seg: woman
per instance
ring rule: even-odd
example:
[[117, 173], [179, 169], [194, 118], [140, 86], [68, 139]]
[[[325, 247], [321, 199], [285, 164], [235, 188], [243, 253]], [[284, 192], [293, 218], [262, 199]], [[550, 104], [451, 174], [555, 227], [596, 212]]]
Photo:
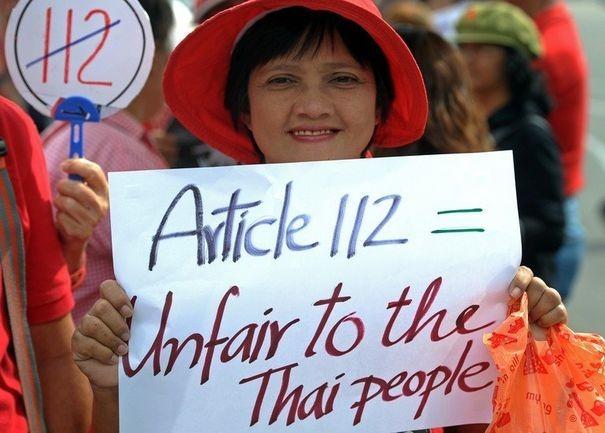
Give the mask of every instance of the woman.
[[[251, 0], [215, 17], [199, 27], [175, 50], [165, 77], [165, 91], [168, 102], [178, 119], [196, 135], [219, 150], [243, 163], [267, 163], [360, 158], [373, 142], [386, 146], [397, 146], [417, 140], [422, 135], [427, 115], [426, 97], [420, 73], [411, 55], [399, 37], [380, 16], [373, 2], [364, 0]], [[76, 363], [91, 381], [95, 398], [95, 433], [118, 432], [117, 356], [127, 354], [128, 329], [125, 319], [132, 315], [132, 307], [124, 291], [114, 282], [105, 282], [101, 288], [102, 298], [93, 308], [74, 335], [73, 344]], [[512, 294], [518, 298], [525, 289], [534, 302], [531, 317], [545, 327], [566, 320], [566, 313], [556, 291], [547, 287], [526, 268], [521, 268], [511, 284]], [[226, 77], [222, 84], [212, 83], [207, 77]]]
[[551, 130], [543, 116], [548, 109], [548, 98], [537, 73], [532, 69], [531, 62], [540, 56], [541, 48], [538, 30], [532, 20], [521, 9], [506, 3], [488, 2], [472, 6], [459, 23], [457, 38], [470, 70], [474, 94], [489, 122], [490, 129], [499, 150], [513, 150], [518, 204], [521, 225], [523, 252], [522, 262], [551, 284], [554, 276], [554, 255], [562, 243], [564, 226], [562, 179], [562, 170], [557, 144]]
[[397, 25], [395, 29], [408, 46], [419, 65], [427, 91], [429, 103], [429, 116], [425, 132], [421, 139], [404, 147], [392, 148], [377, 148], [372, 152], [377, 156], [398, 156], [491, 151], [494, 146], [485, 120], [477, 108], [471, 90], [470, 78], [462, 56], [456, 48], [436, 33], [430, 30], [411, 25]]

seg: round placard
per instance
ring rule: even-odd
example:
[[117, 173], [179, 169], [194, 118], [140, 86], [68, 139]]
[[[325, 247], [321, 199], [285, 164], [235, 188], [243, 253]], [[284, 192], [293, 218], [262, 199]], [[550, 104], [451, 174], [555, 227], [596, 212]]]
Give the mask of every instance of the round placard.
[[71, 0], [20, 0], [11, 13], [5, 40], [5, 50], [8, 69], [14, 82], [24, 99], [44, 115], [51, 116], [53, 108], [62, 99], [74, 96], [85, 97], [98, 106], [103, 118], [127, 106], [143, 87], [149, 74], [153, 60], [154, 42], [148, 16], [137, 0], [113, 0], [93, 1]]

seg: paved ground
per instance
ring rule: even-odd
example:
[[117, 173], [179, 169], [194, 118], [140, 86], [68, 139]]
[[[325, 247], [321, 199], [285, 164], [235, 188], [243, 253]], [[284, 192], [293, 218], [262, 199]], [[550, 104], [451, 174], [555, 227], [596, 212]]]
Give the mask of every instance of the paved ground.
[[578, 23], [590, 62], [591, 70], [591, 133], [586, 161], [587, 185], [581, 196], [583, 222], [587, 231], [588, 243], [587, 254], [575, 292], [568, 303], [572, 328], [578, 331], [586, 331], [597, 332], [605, 336], [605, 220], [600, 215], [600, 209], [605, 200], [605, 50], [604, 46], [605, 36], [605, 0], [577, 0], [569, 2]]

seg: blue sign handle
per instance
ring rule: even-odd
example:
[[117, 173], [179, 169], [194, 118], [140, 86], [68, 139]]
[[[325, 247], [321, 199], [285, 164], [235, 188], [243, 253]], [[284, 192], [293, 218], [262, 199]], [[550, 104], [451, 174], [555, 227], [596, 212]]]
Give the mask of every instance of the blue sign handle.
[[[80, 158], [84, 157], [83, 140], [83, 122], [77, 121], [70, 121], [70, 143], [69, 158]], [[83, 181], [83, 178], [81, 176], [74, 174], [69, 174], [69, 179], [76, 181]]]
[[[53, 109], [53, 117], [57, 120], [66, 121], [70, 123], [70, 143], [69, 158], [82, 158], [84, 154], [83, 127], [85, 122], [100, 122], [100, 117], [99, 108], [86, 98], [77, 96], [73, 96], [68, 98], [59, 100]], [[82, 177], [78, 175], [70, 174], [69, 179], [79, 181], [83, 181]]]

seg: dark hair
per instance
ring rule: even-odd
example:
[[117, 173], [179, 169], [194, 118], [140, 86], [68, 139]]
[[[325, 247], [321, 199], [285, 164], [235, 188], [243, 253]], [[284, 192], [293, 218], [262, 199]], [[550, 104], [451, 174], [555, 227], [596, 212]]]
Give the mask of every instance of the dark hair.
[[547, 115], [552, 108], [552, 102], [547, 89], [543, 75], [532, 67], [531, 61], [526, 55], [515, 49], [508, 47], [503, 47], [506, 53], [505, 68], [505, 73], [509, 90], [513, 103], [522, 106], [528, 103], [533, 103], [540, 111], [543, 116]]
[[493, 150], [493, 143], [490, 136], [487, 123], [477, 108], [472, 94], [469, 74], [461, 54], [455, 47], [433, 31], [415, 26], [399, 24], [394, 28], [406, 43], [417, 61], [425, 83], [429, 104], [429, 116], [425, 132], [415, 146], [391, 149], [375, 149], [376, 155], [387, 156], [413, 153], [418, 154], [449, 153], [487, 151]]
[[394, 92], [388, 63], [382, 51], [369, 34], [356, 24], [334, 13], [322, 11], [314, 11], [301, 7], [292, 7], [273, 12], [262, 18], [247, 30], [233, 51], [227, 81], [224, 105], [229, 110], [236, 130], [240, 127], [241, 114], [249, 111], [248, 84], [249, 78], [254, 69], [264, 65], [276, 58], [291, 55], [298, 59], [309, 53], [316, 54], [327, 37], [333, 44], [335, 35], [339, 35], [353, 58], [360, 64], [371, 69], [375, 77], [377, 96], [376, 103], [383, 119], [387, 119], [394, 96]]
[[172, 8], [168, 0], [139, 0], [140, 4], [147, 13], [149, 17], [154, 39], [157, 47], [161, 49], [168, 50], [170, 49], [170, 37], [175, 21]]

